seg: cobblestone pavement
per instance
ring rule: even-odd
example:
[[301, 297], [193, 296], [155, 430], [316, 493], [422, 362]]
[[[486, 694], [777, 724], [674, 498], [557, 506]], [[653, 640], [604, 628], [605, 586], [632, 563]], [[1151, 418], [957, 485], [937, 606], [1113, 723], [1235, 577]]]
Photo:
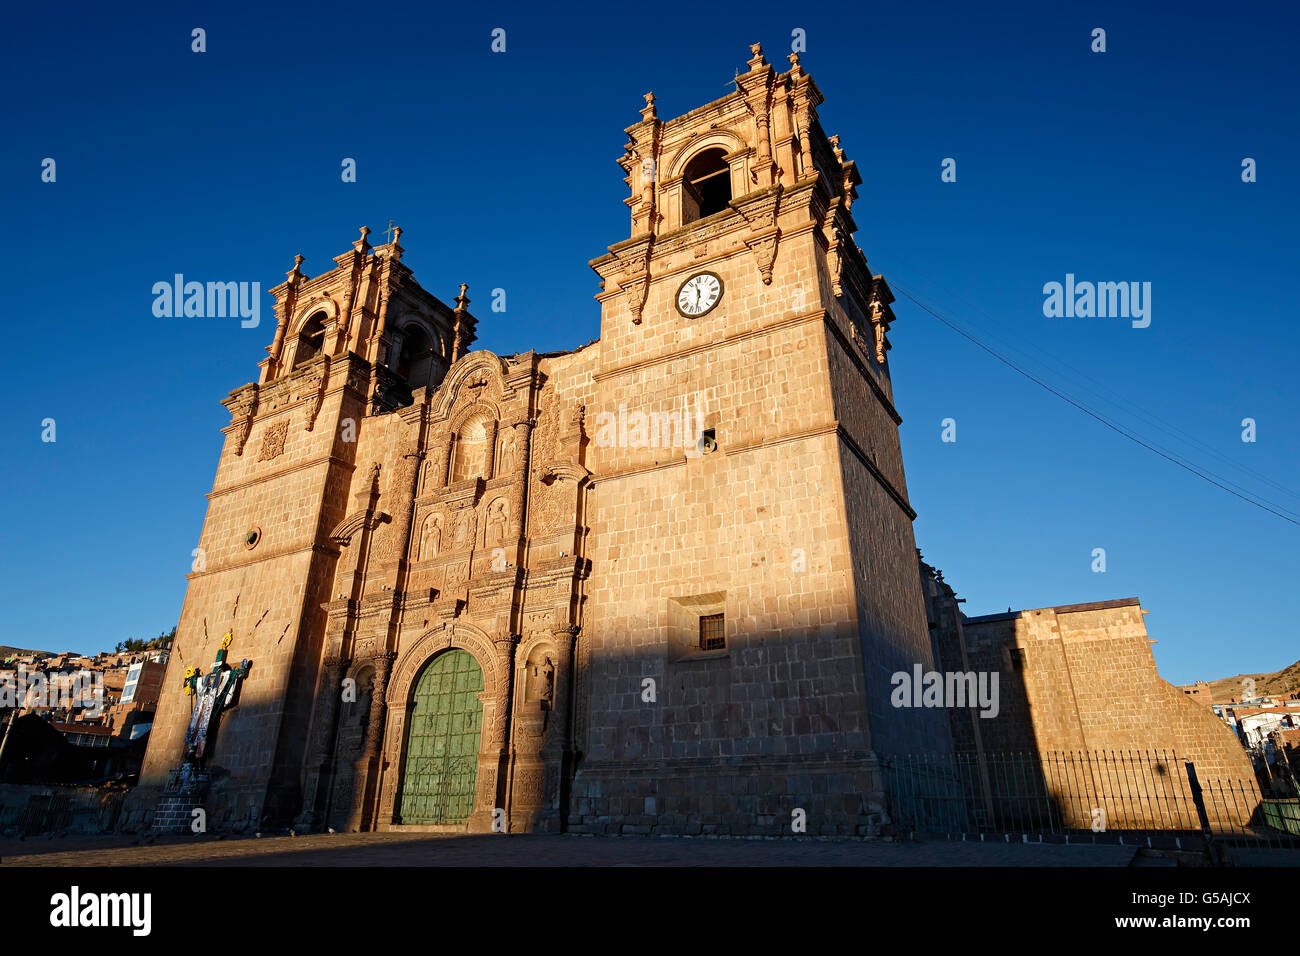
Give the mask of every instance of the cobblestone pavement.
[[171, 837], [150, 842], [148, 837], [114, 836], [0, 841], [0, 866], [372, 866], [852, 866], [875, 867], [1002, 866], [1129, 866], [1136, 848], [1122, 846], [960, 842], [870, 843], [858, 841], [709, 839], [543, 835], [453, 835], [385, 832], [379, 833], [261, 837]]

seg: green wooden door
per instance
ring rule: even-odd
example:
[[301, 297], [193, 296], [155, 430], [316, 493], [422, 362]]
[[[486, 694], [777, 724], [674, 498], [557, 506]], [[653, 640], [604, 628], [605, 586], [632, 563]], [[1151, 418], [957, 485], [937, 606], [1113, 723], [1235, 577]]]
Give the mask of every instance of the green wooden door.
[[456, 824], [465, 822], [473, 808], [482, 721], [482, 705], [477, 695], [484, 689], [483, 672], [471, 654], [462, 650], [450, 650], [431, 660], [419, 677], [407, 726], [406, 759], [402, 784], [399, 819], [402, 824]]

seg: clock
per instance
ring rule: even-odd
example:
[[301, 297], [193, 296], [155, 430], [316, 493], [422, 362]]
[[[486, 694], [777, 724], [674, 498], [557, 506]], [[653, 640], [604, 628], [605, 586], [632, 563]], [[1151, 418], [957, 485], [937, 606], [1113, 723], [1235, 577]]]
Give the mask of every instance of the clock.
[[675, 300], [677, 310], [686, 318], [695, 318], [707, 314], [719, 303], [723, 292], [723, 283], [719, 276], [711, 272], [700, 272], [686, 279], [678, 289]]

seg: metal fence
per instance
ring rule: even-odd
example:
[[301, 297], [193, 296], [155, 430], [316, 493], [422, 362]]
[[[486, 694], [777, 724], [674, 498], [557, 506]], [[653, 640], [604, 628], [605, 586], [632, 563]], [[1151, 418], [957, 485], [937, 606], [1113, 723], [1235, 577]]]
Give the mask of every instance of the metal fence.
[[1200, 847], [1217, 840], [1220, 847], [1300, 849], [1300, 801], [1294, 793], [1260, 788], [1256, 781], [1235, 776], [1215, 777], [1166, 750], [967, 754], [905, 754], [882, 757], [893, 822], [904, 832], [959, 837], [1002, 835], [1015, 839], [1072, 838], [1097, 842], [1144, 841], [1147, 845]]

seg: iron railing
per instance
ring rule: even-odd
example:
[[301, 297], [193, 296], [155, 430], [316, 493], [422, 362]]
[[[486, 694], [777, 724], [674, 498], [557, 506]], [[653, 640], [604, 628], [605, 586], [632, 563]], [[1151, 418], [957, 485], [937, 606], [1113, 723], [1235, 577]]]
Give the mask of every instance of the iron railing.
[[1212, 843], [1218, 852], [1233, 847], [1300, 849], [1300, 798], [1294, 793], [1260, 787], [1256, 780], [1196, 766], [1170, 750], [1015, 753], [898, 754], [882, 757], [892, 821], [904, 833], [986, 839], [991, 835], [1031, 841], [1049, 838], [1095, 842], [1135, 842], [1153, 846], [1199, 848]]

